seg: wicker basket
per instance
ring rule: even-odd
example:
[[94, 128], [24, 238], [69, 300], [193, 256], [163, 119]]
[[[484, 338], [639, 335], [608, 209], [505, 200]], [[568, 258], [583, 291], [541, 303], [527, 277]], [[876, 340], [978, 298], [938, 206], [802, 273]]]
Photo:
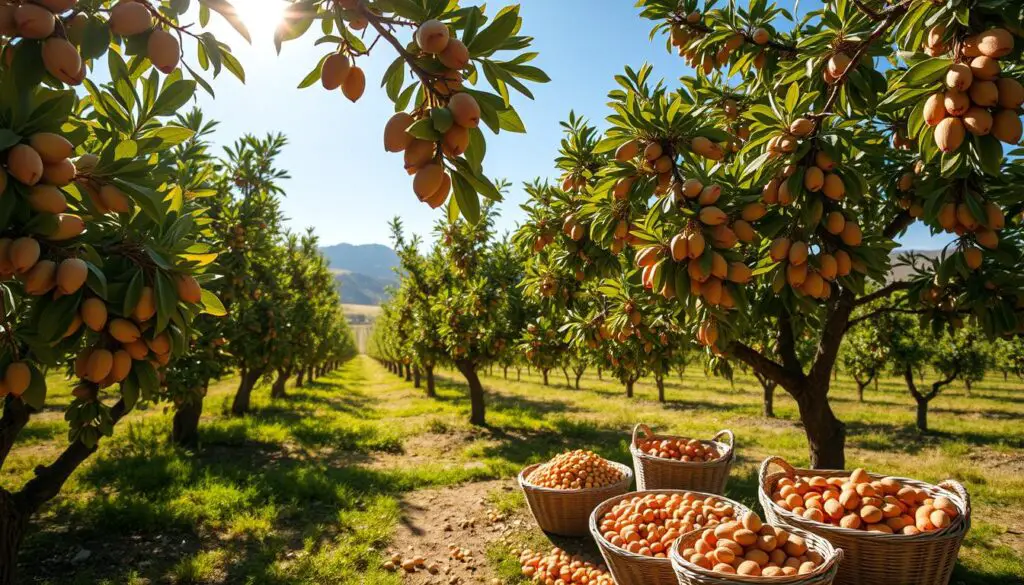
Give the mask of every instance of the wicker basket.
[[[949, 526], [941, 530], [914, 535], [888, 534], [843, 528], [808, 520], [778, 506], [771, 498], [772, 489], [779, 479], [799, 475], [819, 475], [825, 478], [850, 475], [846, 471], [796, 469], [779, 457], [768, 457], [760, 467], [758, 497], [769, 522], [788, 528], [799, 528], [826, 538], [835, 546], [843, 549], [845, 557], [836, 576], [836, 582], [841, 585], [944, 585], [949, 582], [961, 544], [970, 526], [971, 505], [969, 495], [961, 484], [953, 480], [944, 481], [937, 486], [906, 478], [895, 478], [903, 484], [923, 490], [933, 497], [944, 496], [950, 499], [958, 509], [959, 513]], [[879, 479], [885, 476], [871, 474], [872, 479]]]
[[562, 536], [585, 536], [588, 532], [588, 524], [591, 512], [602, 502], [609, 498], [628, 492], [633, 478], [632, 470], [627, 466], [616, 462], [608, 461], [612, 466], [622, 472], [623, 478], [614, 484], [597, 488], [571, 490], [546, 488], [530, 484], [526, 479], [540, 464], [534, 464], [523, 469], [518, 478], [519, 485], [523, 491], [530, 509], [541, 529], [549, 533]]
[[[713, 448], [720, 454], [720, 458], [707, 462], [684, 462], [656, 457], [640, 451], [637, 444], [641, 431], [647, 439], [660, 439], [681, 438], [654, 434], [645, 424], [637, 424], [634, 428], [630, 446], [637, 478], [638, 490], [669, 489], [676, 489], [716, 494], [724, 494], [729, 472], [734, 458], [734, 436], [731, 430], [720, 431], [709, 441], [701, 441], [705, 446]], [[728, 442], [718, 442], [724, 436]]]
[[595, 508], [590, 518], [590, 533], [596, 542], [617, 585], [676, 585], [677, 580], [669, 558], [658, 558], [636, 554], [611, 544], [599, 531], [600, 518], [618, 503], [625, 499], [638, 495], [657, 494], [681, 494], [688, 491], [699, 496], [710, 497], [726, 502], [734, 507], [736, 518], [750, 511], [747, 507], [735, 501], [717, 494], [703, 493], [690, 490], [666, 490], [642, 490], [610, 498]]
[[833, 582], [844, 554], [842, 549], [837, 549], [827, 540], [819, 536], [797, 528], [786, 527], [787, 531], [802, 537], [806, 540], [808, 548], [822, 555], [824, 562], [813, 572], [801, 575], [770, 577], [735, 575], [716, 573], [693, 564], [683, 558], [681, 552], [701, 536], [702, 530], [697, 530], [681, 536], [670, 549], [670, 560], [678, 585], [727, 585], [748, 584], [797, 585], [828, 585]]

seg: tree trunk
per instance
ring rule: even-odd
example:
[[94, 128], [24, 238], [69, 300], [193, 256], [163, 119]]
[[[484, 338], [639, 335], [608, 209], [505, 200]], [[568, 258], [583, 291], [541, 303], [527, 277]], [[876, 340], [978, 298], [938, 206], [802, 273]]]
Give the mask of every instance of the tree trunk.
[[481, 426], [485, 426], [485, 408], [483, 388], [476, 370], [476, 365], [469, 361], [461, 360], [456, 362], [456, 366], [466, 379], [469, 387], [470, 400], [471, 404], [471, 412], [470, 423], [474, 425]]
[[434, 372], [433, 373], [434, 365], [425, 366], [426, 387], [426, 393], [427, 397], [433, 398], [437, 396], [436, 394]]
[[928, 432], [928, 409], [929, 401], [923, 397], [921, 398], [916, 398], [917, 409], [916, 410], [916, 425], [918, 430], [922, 432]]
[[572, 386], [568, 372], [568, 370], [564, 367], [561, 368], [561, 369], [565, 378], [567, 387], [572, 387]]
[[766, 418], [775, 418], [774, 407], [774, 393], [776, 386], [775, 382], [768, 381], [766, 382], [762, 382], [763, 388], [763, 416]]
[[263, 372], [262, 369], [256, 369], [249, 371], [243, 370], [243, 374], [231, 407], [231, 414], [234, 416], [244, 416], [250, 409], [251, 393], [254, 388], [256, 383], [260, 378]]
[[574, 387], [578, 390], [580, 389], [580, 382], [582, 377], [585, 372], [585, 368], [581, 368], [575, 371], [575, 383]]
[[199, 438], [198, 428], [203, 408], [203, 396], [195, 392], [192, 397], [178, 406], [174, 413], [172, 424], [172, 432], [171, 439], [172, 443], [178, 446], [194, 450], [198, 445]]
[[310, 384], [314, 383], [315, 377], [315, 372], [313, 366], [310, 366], [307, 371], [307, 379]]
[[603, 369], [599, 366], [597, 366], [597, 375], [599, 379], [599, 381], [603, 381], [602, 370]]
[[23, 538], [27, 528], [30, 514], [25, 513], [21, 508], [21, 504], [16, 497], [0, 487], [0, 585], [13, 585], [18, 582], [17, 577], [17, 563], [18, 555]]
[[405, 364], [404, 368], [405, 372], [405, 379], [408, 383], [408, 381], [412, 381], [412, 376], [411, 367], [409, 364]]
[[632, 398], [634, 395], [634, 381], [631, 379], [627, 379], [625, 382], [626, 390], [626, 394], [627, 398]]
[[864, 391], [867, 385], [871, 382], [871, 378], [862, 381], [861, 379], [854, 375], [854, 379], [857, 386], [857, 396], [859, 402], [864, 402]]
[[840, 470], [845, 468], [845, 425], [835, 417], [827, 398], [827, 388], [813, 388], [805, 385], [802, 392], [796, 393], [797, 402], [807, 438], [809, 443], [811, 467], [815, 469], [836, 469]]
[[421, 375], [420, 370], [418, 365], [413, 368], [413, 376], [414, 388], [421, 388]]
[[879, 380], [880, 376], [875, 376], [874, 379], [874, 389], [877, 393], [879, 389]]
[[655, 375], [656, 384], [658, 391], [658, 399], [660, 403], [665, 403], [665, 391], [664, 376], [660, 374]]
[[271, 398], [277, 399], [277, 398], [286, 398], [286, 385], [287, 381], [290, 377], [290, 371], [283, 368], [278, 368], [278, 375], [271, 389]]
[[542, 370], [543, 376], [543, 385], [547, 386], [549, 385], [548, 374], [548, 369], [544, 369]]
[[521, 368], [517, 367], [516, 368], [516, 378], [517, 382], [520, 381], [521, 381]]
[[297, 375], [296, 380], [296, 388], [303, 388], [304, 378], [304, 369], [300, 368]]
[[965, 386], [965, 393], [967, 397], [971, 397], [972, 395], [972, 381], [965, 378], [964, 382]]

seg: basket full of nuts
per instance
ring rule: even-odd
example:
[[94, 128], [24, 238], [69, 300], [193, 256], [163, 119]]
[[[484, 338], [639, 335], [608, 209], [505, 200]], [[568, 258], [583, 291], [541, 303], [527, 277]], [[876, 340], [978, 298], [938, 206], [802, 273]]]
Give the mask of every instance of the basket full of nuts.
[[709, 440], [654, 434], [647, 425], [638, 424], [634, 427], [630, 450], [633, 458], [638, 490], [669, 489], [691, 490], [716, 494], [723, 494], [734, 457], [734, 434], [729, 430], [722, 430]]
[[949, 582], [960, 546], [970, 526], [971, 505], [969, 495], [960, 483], [950, 480], [934, 485], [912, 479], [871, 474], [864, 470], [842, 471], [796, 469], [779, 457], [769, 457], [760, 467], [758, 497], [771, 524], [787, 528], [798, 528], [822, 537], [844, 551], [844, 558], [837, 573], [836, 582], [843, 585], [944, 585]]
[[750, 511], [741, 504], [718, 495], [680, 490], [654, 490], [634, 492], [611, 498], [595, 508], [590, 520], [590, 531], [618, 585], [675, 585], [677, 581], [668, 556], [671, 545], [680, 536], [699, 528], [733, 522]]
[[738, 584], [827, 585], [832, 583], [843, 554], [824, 538], [797, 528], [786, 528], [764, 524], [756, 514], [748, 511], [737, 521], [693, 531], [676, 540], [670, 551], [671, 564], [680, 585], [734, 585]]
[[521, 472], [518, 479], [530, 509], [541, 529], [550, 533], [563, 536], [582, 536], [587, 534], [590, 515], [594, 508], [603, 501], [613, 496], [627, 493], [632, 482], [632, 470], [627, 466], [606, 460], [590, 451], [575, 450], [562, 453], [545, 463], [530, 465]]

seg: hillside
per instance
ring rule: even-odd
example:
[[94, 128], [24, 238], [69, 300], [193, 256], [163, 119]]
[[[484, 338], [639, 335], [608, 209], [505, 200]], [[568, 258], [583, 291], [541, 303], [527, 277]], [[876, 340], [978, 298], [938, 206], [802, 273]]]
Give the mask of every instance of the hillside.
[[398, 283], [393, 268], [398, 265], [398, 257], [391, 248], [377, 244], [356, 245], [342, 243], [335, 245], [323, 247], [321, 251], [330, 263], [331, 270], [335, 273], [337, 283], [340, 288], [343, 302], [348, 304], [365, 305], [379, 305], [386, 295], [386, 286]]

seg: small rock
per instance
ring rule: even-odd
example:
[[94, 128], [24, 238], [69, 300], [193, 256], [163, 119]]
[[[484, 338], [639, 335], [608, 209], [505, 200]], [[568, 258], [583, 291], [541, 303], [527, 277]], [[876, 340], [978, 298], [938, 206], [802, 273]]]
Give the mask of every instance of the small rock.
[[85, 561], [91, 557], [92, 553], [90, 550], [82, 548], [78, 552], [71, 560], [72, 563], [80, 563]]

